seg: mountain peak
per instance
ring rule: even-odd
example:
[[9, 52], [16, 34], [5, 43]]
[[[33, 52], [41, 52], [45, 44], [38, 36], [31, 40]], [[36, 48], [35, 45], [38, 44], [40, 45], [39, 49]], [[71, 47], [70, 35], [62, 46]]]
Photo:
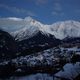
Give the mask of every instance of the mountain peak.
[[[44, 34], [50, 35], [49, 34], [53, 35], [57, 38], [59, 39], [63, 39], [69, 36], [70, 37], [80, 37], [80, 22], [72, 20], [65, 21], [59, 22], [49, 25], [47, 25], [43, 24], [29, 16], [30, 17], [23, 18], [25, 19], [15, 18], [16, 17], [12, 18], [12, 17], [1, 19], [0, 17], [0, 28], [7, 31], [13, 35], [13, 36], [17, 35], [19, 39], [20, 38], [21, 38], [25, 37], [26, 39], [32, 36], [34, 35], [32, 34], [36, 34], [39, 30], [40, 31]], [[8, 19], [10, 20], [7, 20]]]
[[25, 16], [24, 21], [29, 22], [34, 22], [32, 23], [38, 22], [36, 20], [29, 16], [27, 17], [26, 18]]
[[34, 19], [32, 17], [28, 16], [29, 17], [25, 17], [24, 20], [28, 21], [32, 21]]

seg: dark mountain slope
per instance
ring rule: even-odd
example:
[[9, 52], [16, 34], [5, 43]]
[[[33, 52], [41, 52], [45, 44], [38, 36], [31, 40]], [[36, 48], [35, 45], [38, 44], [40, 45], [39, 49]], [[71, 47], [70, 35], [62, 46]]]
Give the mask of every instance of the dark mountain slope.
[[47, 49], [53, 47], [57, 46], [62, 42], [60, 40], [55, 38], [54, 36], [49, 34], [50, 35], [46, 35], [41, 32], [38, 32], [35, 36], [31, 37], [31, 38], [20, 41], [18, 41], [19, 49], [19, 51], [25, 54], [25, 53], [29, 53], [36, 52]]
[[7, 32], [0, 30], [0, 59], [10, 59], [8, 58], [14, 57], [15, 53], [17, 52], [17, 48], [16, 43], [13, 37]]

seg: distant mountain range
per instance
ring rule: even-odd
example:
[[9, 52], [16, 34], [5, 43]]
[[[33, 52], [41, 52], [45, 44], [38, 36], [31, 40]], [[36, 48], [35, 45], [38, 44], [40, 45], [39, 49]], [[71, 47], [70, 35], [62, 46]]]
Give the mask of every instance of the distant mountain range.
[[24, 39], [27, 39], [35, 35], [39, 32], [40, 32], [45, 35], [50, 35], [48, 34], [53, 35], [56, 37], [54, 38], [63, 39], [67, 37], [80, 37], [80, 22], [78, 21], [71, 20], [59, 22], [49, 25], [43, 24], [40, 22], [31, 18], [32, 17], [26, 17], [25, 19], [15, 18], [1, 18], [0, 21], [0, 28], [4, 30], [9, 32], [9, 33], [15, 37], [15, 39], [20, 41]]
[[[44, 50], [49, 48], [54, 47], [61, 45], [63, 46], [68, 45], [69, 47], [71, 43], [72, 44], [80, 43], [80, 22], [71, 20], [68, 21], [58, 22], [51, 25], [47, 25], [43, 24], [38, 21], [35, 20], [30, 17], [28, 17], [24, 19], [16, 18], [1, 18], [0, 21], [0, 30], [1, 28], [0, 32], [1, 36], [0, 34], [0, 44], [1, 42], [0, 46], [1, 52], [3, 56], [4, 50], [6, 54], [7, 53], [20, 53], [17, 55], [24, 55], [35, 52], [40, 52], [38, 51]], [[4, 46], [4, 48], [1, 47], [3, 45], [4, 45], [1, 41], [4, 41], [4, 39], [6, 43], [4, 44], [8, 46]], [[9, 50], [7, 50], [7, 49], [9, 46]], [[6, 48], [5, 51], [4, 49], [5, 48]], [[69, 42], [69, 46], [68, 44]]]

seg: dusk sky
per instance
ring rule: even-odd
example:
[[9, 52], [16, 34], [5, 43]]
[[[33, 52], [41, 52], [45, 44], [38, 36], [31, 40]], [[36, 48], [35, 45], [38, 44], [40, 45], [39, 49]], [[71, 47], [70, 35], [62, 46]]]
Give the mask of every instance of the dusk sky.
[[2, 18], [9, 17], [13, 17], [24, 18], [28, 16], [30, 16], [35, 19], [38, 20], [43, 23], [50, 24], [58, 21], [71, 20], [75, 20], [80, 21], [80, 0], [0, 0], [0, 17]]

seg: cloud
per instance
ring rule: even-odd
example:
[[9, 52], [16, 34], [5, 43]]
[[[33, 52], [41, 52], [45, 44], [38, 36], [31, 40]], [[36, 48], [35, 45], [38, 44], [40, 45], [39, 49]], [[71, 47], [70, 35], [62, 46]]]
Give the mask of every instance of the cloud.
[[30, 16], [35, 16], [36, 18], [37, 15], [31, 11], [27, 11], [27, 15]]
[[80, 9], [76, 9], [75, 12], [80, 14]]
[[9, 6], [4, 4], [0, 4], [0, 7], [5, 9], [13, 13], [18, 14], [22, 14], [20, 15], [25, 14], [29, 16], [35, 16], [37, 15], [33, 12], [32, 11], [21, 8], [18, 8], [13, 6]]
[[62, 6], [60, 2], [60, 0], [55, 0], [53, 4], [53, 9], [51, 14], [54, 16], [60, 16], [64, 15], [64, 12], [62, 10]]
[[56, 2], [62, 1], [60, 0], [53, 0]]
[[43, 5], [47, 3], [49, 1], [47, 0], [34, 0], [36, 1], [36, 5]]
[[54, 11], [53, 10], [52, 15], [57, 16], [63, 16], [65, 14], [62, 12], [58, 12]]
[[54, 7], [53, 9], [57, 11], [61, 11], [62, 9], [62, 7], [60, 3], [54, 3], [53, 6], [54, 4], [53, 8]]

